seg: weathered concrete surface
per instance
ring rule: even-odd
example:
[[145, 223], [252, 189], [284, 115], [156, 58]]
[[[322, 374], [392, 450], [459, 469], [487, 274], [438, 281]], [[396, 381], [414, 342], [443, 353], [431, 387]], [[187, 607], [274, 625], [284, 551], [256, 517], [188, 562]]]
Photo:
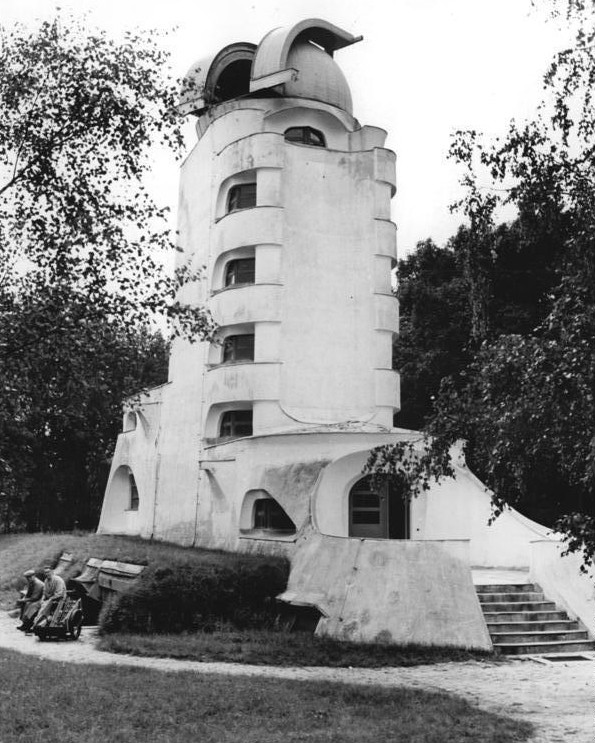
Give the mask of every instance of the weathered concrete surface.
[[472, 581], [468, 560], [468, 545], [465, 541], [445, 542], [395, 540], [370, 540], [324, 536], [312, 533], [300, 539], [294, 556], [287, 591], [279, 598], [298, 605], [316, 605], [324, 615], [317, 627], [316, 634], [350, 641], [450, 646], [490, 650], [492, 646]]

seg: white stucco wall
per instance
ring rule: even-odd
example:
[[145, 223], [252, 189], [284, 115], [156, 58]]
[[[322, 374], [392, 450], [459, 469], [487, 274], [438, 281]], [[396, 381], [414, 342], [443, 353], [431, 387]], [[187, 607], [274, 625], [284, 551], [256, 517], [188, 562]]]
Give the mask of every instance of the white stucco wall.
[[[242, 466], [253, 472], [254, 461], [239, 464], [247, 444], [237, 444], [237, 464], [218, 465], [219, 479], [198, 464], [206, 458], [208, 440], [216, 438], [221, 415], [227, 410], [252, 408], [254, 434], [295, 430], [321, 422], [368, 421], [389, 425], [398, 402], [398, 375], [390, 369], [392, 334], [397, 330], [397, 304], [390, 290], [390, 270], [396, 256], [394, 224], [390, 223], [390, 200], [395, 188], [395, 155], [381, 147], [386, 133], [373, 127], [363, 131], [350, 115], [323, 103], [290, 99], [257, 99], [222, 104], [201, 129], [196, 147], [183, 164], [180, 189], [178, 265], [206, 266], [205, 281], [184, 287], [182, 301], [207, 302], [223, 336], [240, 332], [255, 333], [255, 362], [219, 366], [221, 347], [175, 340], [170, 359], [170, 383], [163, 395], [159, 436], [150, 455], [155, 506], [150, 525], [145, 517], [135, 531], [188, 544], [196, 543], [237, 548], [241, 499], [248, 488]], [[224, 288], [225, 263], [245, 256], [255, 256], [255, 285]], [[252, 180], [257, 182], [257, 206], [225, 214], [227, 194], [233, 184]], [[327, 149], [284, 142], [283, 133], [288, 127], [308, 125], [325, 132]], [[145, 468], [136, 454], [120, 446], [113, 463]], [[114, 514], [109, 523], [123, 528], [115, 506], [106, 506]], [[300, 461], [303, 453], [298, 446], [287, 461]], [[305, 459], [315, 460], [319, 457], [309, 451]]]
[[569, 616], [574, 619], [579, 618], [588, 630], [592, 638], [595, 637], [595, 573], [592, 568], [586, 572], [581, 571], [582, 558], [580, 554], [563, 555], [564, 545], [557, 538], [535, 540], [531, 545], [531, 560], [530, 571], [531, 579], [541, 587], [549, 600], [555, 601], [558, 606], [568, 612]]
[[[300, 427], [305, 423], [371, 420], [389, 425], [398, 402], [398, 377], [390, 368], [390, 348], [398, 320], [396, 302], [390, 290], [390, 268], [396, 256], [394, 224], [390, 223], [390, 199], [394, 190], [395, 154], [377, 147], [359, 151], [356, 147], [382, 144], [383, 130], [370, 128], [368, 136], [353, 137], [359, 126], [346, 113], [327, 105], [305, 100], [269, 99], [222, 104], [220, 117], [213, 117], [182, 168], [180, 206], [180, 264], [189, 259], [193, 267], [206, 266], [207, 274], [199, 299], [207, 299], [215, 318], [225, 331], [244, 323], [252, 323], [260, 362], [280, 362], [279, 386], [267, 377], [275, 372], [242, 367], [229, 374], [212, 368], [204, 369], [199, 348], [176, 343], [172, 355], [171, 378], [174, 383], [191, 373], [205, 376], [204, 406], [242, 398], [277, 402], [277, 416], [269, 405], [261, 420], [255, 407], [254, 430], [259, 433], [278, 428]], [[226, 290], [222, 285], [226, 262], [250, 254], [256, 258], [256, 284]], [[225, 214], [226, 195], [234, 182], [257, 181], [257, 207]], [[284, 142], [283, 133], [288, 127], [308, 125], [324, 132], [327, 149]], [[268, 394], [251, 392], [259, 386]], [[378, 223], [389, 224], [389, 230], [379, 228]]]
[[[123, 432], [118, 436], [98, 527], [98, 533], [124, 534], [151, 537], [153, 532], [156, 485], [158, 462], [156, 455], [161, 419], [162, 399], [169, 385], [163, 385], [146, 394], [133, 398], [126, 403], [123, 419]], [[130, 510], [130, 498], [129, 471], [133, 474], [137, 486], [139, 499], [138, 510]], [[132, 428], [132, 415], [137, 424]]]
[[[433, 483], [428, 491], [413, 499], [410, 505], [410, 533], [412, 539], [427, 540], [469, 540], [469, 558], [472, 566], [519, 568], [528, 568], [530, 563], [531, 543], [535, 538], [547, 538], [548, 530], [511, 509], [507, 510], [491, 524], [491, 496], [485, 487], [460, 461], [455, 467], [456, 479], [445, 479], [438, 483]], [[344, 446], [344, 455], [331, 462], [322, 475], [314, 496], [313, 513], [315, 527], [324, 535], [348, 536], [348, 504], [349, 490], [361, 476], [369, 449], [349, 451]], [[419, 437], [412, 432], [395, 433], [384, 436], [386, 442]]]

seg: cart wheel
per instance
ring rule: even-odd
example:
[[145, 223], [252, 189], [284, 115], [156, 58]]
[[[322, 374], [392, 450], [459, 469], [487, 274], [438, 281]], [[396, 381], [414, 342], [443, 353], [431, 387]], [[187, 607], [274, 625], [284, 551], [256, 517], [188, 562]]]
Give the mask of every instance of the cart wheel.
[[68, 624], [68, 629], [70, 636], [72, 640], [78, 640], [80, 636], [83, 622], [83, 616], [81, 611], [76, 611], [71, 618]]

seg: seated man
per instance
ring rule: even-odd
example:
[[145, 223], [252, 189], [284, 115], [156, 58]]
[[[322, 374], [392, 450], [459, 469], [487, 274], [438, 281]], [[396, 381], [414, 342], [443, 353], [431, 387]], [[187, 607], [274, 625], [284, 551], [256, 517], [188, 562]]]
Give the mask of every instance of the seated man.
[[35, 627], [45, 619], [47, 620], [56, 606], [59, 600], [66, 596], [66, 586], [64, 580], [59, 576], [54, 574], [53, 569], [49, 566], [45, 566], [44, 571], [45, 581], [43, 585], [43, 593], [42, 602], [34, 622]]
[[20, 608], [20, 613], [21, 625], [16, 629], [27, 632], [32, 625], [41, 603], [44, 585], [36, 576], [34, 570], [28, 570], [23, 574], [27, 580], [27, 588], [25, 594], [17, 602]]

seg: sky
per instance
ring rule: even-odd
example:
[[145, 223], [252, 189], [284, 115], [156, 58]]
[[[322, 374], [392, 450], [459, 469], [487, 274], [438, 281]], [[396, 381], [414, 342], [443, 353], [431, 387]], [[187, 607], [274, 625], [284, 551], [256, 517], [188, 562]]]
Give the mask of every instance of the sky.
[[[567, 45], [568, 32], [534, 9], [529, 0], [315, 0], [85, 0], [0, 0], [0, 24], [9, 26], [16, 22], [33, 25], [40, 19], [53, 18], [58, 4], [62, 13], [86, 14], [88, 24], [103, 27], [117, 36], [128, 27], [172, 29], [162, 43], [171, 53], [173, 73], [180, 78], [195, 61], [239, 40], [257, 43], [271, 29], [311, 17], [324, 19], [353, 34], [364, 36], [363, 41], [339, 51], [335, 57], [351, 85], [355, 117], [363, 124], [378, 126], [388, 131], [387, 146], [397, 153], [397, 194], [393, 202], [393, 218], [398, 224], [398, 255], [405, 256], [419, 241], [431, 237], [441, 245], [455, 232], [463, 217], [449, 212], [449, 205], [461, 195], [458, 168], [446, 158], [451, 135], [455, 130], [473, 128], [492, 137], [505, 132], [511, 118], [524, 119], [534, 111], [542, 93], [542, 77], [554, 52]], [[174, 228], [177, 197], [178, 163], [156, 155], [152, 185], [161, 201], [171, 205]]]

